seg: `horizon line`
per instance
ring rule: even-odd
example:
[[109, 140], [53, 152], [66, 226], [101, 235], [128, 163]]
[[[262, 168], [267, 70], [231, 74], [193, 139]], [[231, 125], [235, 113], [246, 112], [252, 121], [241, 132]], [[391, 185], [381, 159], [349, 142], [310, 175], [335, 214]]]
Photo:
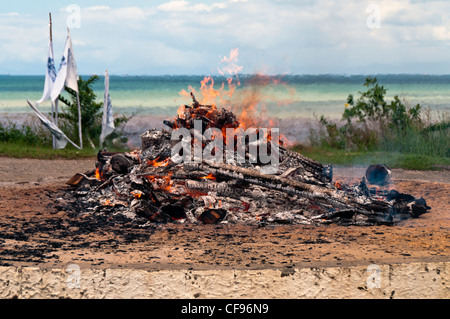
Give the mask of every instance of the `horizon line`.
[[[245, 73], [233, 75], [228, 76], [219, 74], [199, 74], [201, 73], [193, 74], [150, 74], [144, 74], [146, 73], [138, 74], [128, 73], [118, 74], [110, 73], [109, 76], [118, 76], [122, 77], [133, 76], [151, 77], [166, 76], [196, 76], [200, 77], [203, 76], [207, 76], [224, 77], [224, 78], [237, 76], [240, 77], [257, 76], [257, 75], [273, 77], [294, 76], [384, 76], [389, 75], [396, 76], [400, 75], [413, 76], [445, 76], [450, 75], [450, 73], [370, 73], [364, 72], [366, 73], [284, 73], [274, 74], [252, 73]], [[0, 74], [0, 76], [40, 76], [45, 77], [45, 74]], [[104, 76], [104, 73], [100, 74], [94, 73], [89, 74], [79, 74], [79, 76], [94, 76], [92, 75]]]

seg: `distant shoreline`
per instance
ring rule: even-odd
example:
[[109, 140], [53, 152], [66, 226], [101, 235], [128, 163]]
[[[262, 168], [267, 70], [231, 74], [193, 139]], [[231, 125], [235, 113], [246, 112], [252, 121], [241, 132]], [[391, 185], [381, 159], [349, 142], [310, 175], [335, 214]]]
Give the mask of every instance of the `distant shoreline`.
[[[298, 117], [296, 118], [286, 118], [288, 119], [270, 118], [273, 122], [272, 127], [276, 127], [280, 129], [280, 133], [284, 135], [288, 140], [294, 143], [308, 143], [310, 129], [317, 126], [318, 120], [307, 118]], [[168, 129], [168, 127], [163, 124], [163, 120], [170, 119], [176, 116], [176, 113], [170, 116], [156, 115], [134, 115], [124, 127], [124, 132], [128, 137], [131, 143], [137, 146], [140, 144], [140, 135], [150, 129], [157, 129], [159, 130], [164, 128]], [[31, 113], [0, 113], [0, 122], [6, 123], [8, 120], [17, 125], [21, 125], [29, 121], [33, 123], [39, 124], [38, 118]]]
[[[450, 77], [450, 73], [437, 74], [431, 73], [348, 73], [313, 73], [295, 74], [293, 73], [279, 74], [244, 73], [236, 75], [241, 78], [251, 77], [259, 75], [278, 78], [282, 77], [344, 77], [348, 78], [355, 77], [366, 77], [368, 76], [383, 77]], [[216, 78], [228, 78], [220, 74], [108, 74], [112, 77], [184, 77], [199, 77], [212, 76]], [[0, 74], [0, 77], [40, 77], [44, 78], [44, 74]], [[91, 74], [79, 74], [83, 77], [88, 77], [97, 73], [93, 73]], [[99, 73], [97, 76], [104, 77], [104, 73]]]

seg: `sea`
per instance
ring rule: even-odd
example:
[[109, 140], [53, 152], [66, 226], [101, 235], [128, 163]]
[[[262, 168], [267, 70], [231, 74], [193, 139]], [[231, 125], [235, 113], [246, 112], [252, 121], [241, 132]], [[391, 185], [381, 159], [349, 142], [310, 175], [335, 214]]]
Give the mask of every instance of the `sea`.
[[[255, 100], [259, 109], [267, 115], [280, 118], [316, 118], [321, 115], [331, 118], [339, 118], [344, 110], [347, 98], [351, 94], [358, 98], [360, 92], [367, 89], [363, 85], [368, 75], [348, 75], [327, 74], [323, 75], [285, 75], [264, 77], [259, 81], [255, 81], [255, 75], [240, 75], [233, 77], [232, 84], [236, 87], [232, 102], [236, 108], [250, 96]], [[200, 92], [201, 81], [206, 77], [202, 75], [172, 75], [150, 76], [111, 75], [109, 89], [114, 113], [127, 115], [164, 116], [174, 116], [179, 106], [192, 103], [191, 97], [179, 92]], [[380, 74], [375, 76], [380, 84], [387, 90], [386, 98], [389, 100], [398, 95], [407, 105], [414, 106], [418, 104], [437, 112], [448, 112], [450, 105], [450, 75], [402, 74]], [[28, 76], [0, 75], [0, 117], [6, 117], [11, 114], [26, 113], [33, 114], [25, 100], [36, 101], [41, 98], [44, 84], [44, 76]], [[218, 75], [211, 77], [214, 82], [214, 88], [220, 91], [223, 84], [223, 92], [229, 92], [227, 78]], [[99, 102], [104, 100], [104, 76], [92, 86]], [[51, 102], [45, 102], [38, 107], [44, 112], [51, 112]], [[83, 75], [82, 79], [87, 79], [90, 75]], [[196, 97], [201, 102], [201, 95]], [[220, 106], [220, 100], [216, 105]]]

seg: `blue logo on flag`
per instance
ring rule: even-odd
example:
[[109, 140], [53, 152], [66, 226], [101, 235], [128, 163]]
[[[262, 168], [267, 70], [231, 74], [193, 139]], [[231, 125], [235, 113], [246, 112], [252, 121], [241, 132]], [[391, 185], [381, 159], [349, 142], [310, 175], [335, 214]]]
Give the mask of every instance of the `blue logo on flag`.
[[63, 56], [60, 64], [60, 70], [62, 67], [63, 66], [67, 64], [65, 57]]
[[54, 59], [50, 58], [48, 58], [47, 69], [48, 67], [48, 73], [53, 83], [54, 81], [55, 83], [56, 75], [56, 70], [54, 64]]

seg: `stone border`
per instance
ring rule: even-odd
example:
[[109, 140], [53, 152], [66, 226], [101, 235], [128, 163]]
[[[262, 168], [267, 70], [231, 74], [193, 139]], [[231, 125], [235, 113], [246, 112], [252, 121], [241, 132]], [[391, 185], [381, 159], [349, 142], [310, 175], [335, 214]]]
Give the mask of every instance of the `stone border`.
[[73, 264], [64, 269], [48, 269], [33, 267], [0, 267], [0, 298], [16, 298], [27, 299], [32, 298], [51, 299], [62, 298], [85, 299], [134, 299], [138, 298], [153, 299], [166, 299], [181, 298], [185, 299], [202, 298], [262, 299], [329, 298], [347, 299], [352, 298], [364, 299], [405, 298], [450, 299], [450, 287], [448, 281], [450, 277], [450, 262], [422, 262], [412, 263], [343, 267], [296, 268], [249, 270], [226, 269], [222, 270], [159, 270], [131, 269], [85, 269]]

